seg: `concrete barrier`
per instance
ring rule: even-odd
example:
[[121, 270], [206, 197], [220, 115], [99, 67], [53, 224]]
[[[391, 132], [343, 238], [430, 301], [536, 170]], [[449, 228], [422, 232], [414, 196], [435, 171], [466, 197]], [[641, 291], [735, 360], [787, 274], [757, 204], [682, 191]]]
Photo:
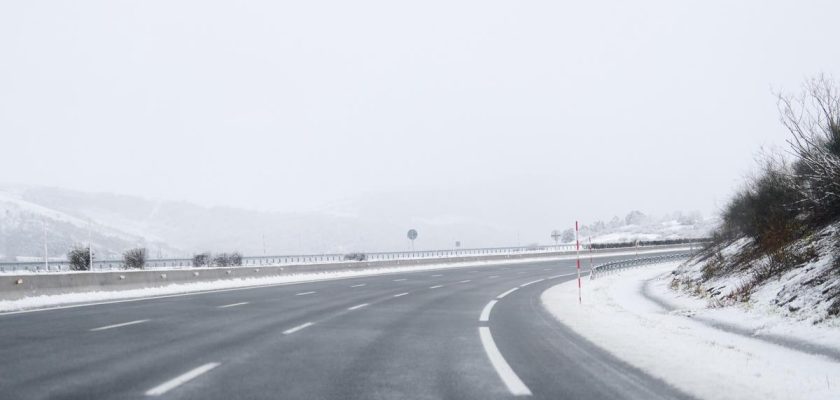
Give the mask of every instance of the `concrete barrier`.
[[[222, 268], [201, 268], [162, 270], [138, 270], [78, 272], [11, 275], [0, 275], [0, 300], [14, 300], [32, 296], [99, 291], [110, 291], [156, 287], [174, 284], [217, 281], [221, 280], [268, 277], [309, 273], [350, 271], [366, 269], [404, 267], [423, 265], [486, 261], [529, 259], [536, 260], [555, 257], [574, 255], [574, 252], [550, 252], [469, 256], [438, 258], [330, 263], [275, 266], [245, 266]], [[593, 250], [596, 254], [623, 253], [636, 250], [633, 248]], [[640, 253], [655, 250], [664, 250], [682, 248], [678, 245], [645, 247]], [[583, 259], [589, 252], [580, 254]]]

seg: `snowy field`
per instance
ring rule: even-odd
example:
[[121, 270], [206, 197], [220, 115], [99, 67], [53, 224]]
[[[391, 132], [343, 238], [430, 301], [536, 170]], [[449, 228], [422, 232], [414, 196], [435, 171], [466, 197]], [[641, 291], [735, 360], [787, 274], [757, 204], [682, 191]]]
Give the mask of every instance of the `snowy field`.
[[[836, 356], [840, 351], [840, 328], [831, 324], [817, 326], [754, 310], [734, 307], [708, 308], [706, 302], [678, 294], [669, 288], [670, 274], [680, 263], [669, 263], [628, 270], [592, 281], [585, 280], [583, 286], [583, 304], [578, 304], [576, 282], [568, 282], [551, 288], [542, 294], [542, 303], [557, 319], [594, 343], [621, 359], [655, 376], [696, 397], [707, 399], [840, 399], [840, 361]], [[792, 343], [817, 345], [829, 350], [829, 355], [818, 355], [767, 342], [761, 336], [770, 334], [788, 339]], [[720, 322], [750, 333], [746, 335], [714, 328], [710, 323]], [[656, 302], [668, 304], [666, 308]]]

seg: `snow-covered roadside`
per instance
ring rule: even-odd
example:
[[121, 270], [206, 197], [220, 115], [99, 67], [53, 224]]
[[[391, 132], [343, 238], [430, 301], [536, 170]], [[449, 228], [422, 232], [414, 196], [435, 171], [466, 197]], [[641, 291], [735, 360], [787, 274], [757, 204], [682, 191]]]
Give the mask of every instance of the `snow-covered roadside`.
[[[543, 305], [560, 321], [594, 343], [621, 359], [655, 376], [696, 397], [708, 399], [840, 399], [840, 364], [826, 357], [807, 354], [757, 339], [723, 331], [685, 316], [695, 313], [735, 324], [748, 320], [743, 326], [748, 327], [774, 320], [751, 315], [743, 310], [706, 309], [702, 301], [677, 296], [667, 288], [670, 272], [680, 263], [670, 263], [628, 270], [592, 281], [583, 281], [583, 304], [577, 305], [577, 287], [574, 281], [552, 287], [542, 294]], [[822, 344], [840, 349], [840, 331], [830, 327], [818, 327], [802, 324], [796, 327], [789, 325], [776, 332], [800, 335], [811, 335]], [[680, 310], [668, 312], [642, 295], [644, 281], [657, 279], [648, 286], [649, 292], [677, 306]]]
[[[11, 312], [83, 303], [91, 303], [176, 295], [216, 290], [308, 282], [326, 280], [399, 273], [445, 269], [517, 264], [537, 262], [569, 260], [574, 258], [573, 254], [564, 256], [505, 260], [432, 264], [416, 266], [404, 266], [317, 273], [306, 273], [269, 277], [222, 280], [210, 282], [175, 284], [149, 288], [72, 293], [56, 295], [33, 296], [21, 299], [0, 301], [0, 312]], [[595, 254], [595, 258], [601, 257], [630, 256], [636, 253], [632, 252], [622, 252]], [[646, 254], [672, 251], [680, 249], [658, 249], [641, 252], [638, 254]], [[77, 273], [107, 273], [99, 271], [74, 272]]]
[[535, 259], [525, 260], [473, 262], [465, 263], [433, 264], [418, 266], [405, 266], [386, 268], [375, 268], [346, 271], [294, 274], [269, 277], [217, 280], [218, 281], [175, 284], [139, 289], [100, 291], [26, 297], [21, 299], [0, 301], [0, 312], [11, 312], [23, 310], [36, 309], [73, 304], [127, 300], [196, 293], [208, 291], [300, 283], [378, 275], [454, 268], [475, 267], [504, 264], [513, 264], [535, 261]]

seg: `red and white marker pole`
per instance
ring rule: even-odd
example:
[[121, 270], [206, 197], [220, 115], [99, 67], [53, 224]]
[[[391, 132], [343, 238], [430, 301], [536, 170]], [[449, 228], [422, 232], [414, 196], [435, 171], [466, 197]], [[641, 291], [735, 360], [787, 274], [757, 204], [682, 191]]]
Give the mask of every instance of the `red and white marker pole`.
[[580, 265], [580, 252], [579, 229], [579, 224], [577, 220], [575, 223], [575, 229], [576, 251], [576, 257], [577, 277], [579, 297], [579, 304], [582, 303], [581, 296], [581, 288]]

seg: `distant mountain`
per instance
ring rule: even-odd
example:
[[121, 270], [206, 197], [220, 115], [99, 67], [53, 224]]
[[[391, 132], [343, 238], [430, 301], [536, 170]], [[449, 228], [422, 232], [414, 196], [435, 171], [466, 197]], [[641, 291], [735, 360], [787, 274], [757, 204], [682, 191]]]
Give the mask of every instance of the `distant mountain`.
[[[417, 249], [451, 248], [457, 240], [465, 247], [526, 245], [535, 242], [548, 243], [550, 228], [559, 217], [542, 213], [551, 207], [540, 205], [526, 207], [520, 206], [517, 191], [494, 188], [484, 190], [464, 189], [463, 193], [424, 191], [373, 194], [333, 203], [314, 212], [300, 213], [263, 212], [225, 207], [205, 207], [187, 203], [155, 200], [131, 196], [97, 193], [87, 193], [54, 188], [0, 185], [0, 259], [38, 258], [43, 256], [44, 224], [50, 257], [62, 257], [74, 245], [87, 243], [89, 229], [94, 248], [101, 258], [118, 258], [125, 249], [139, 246], [146, 247], [152, 257], [187, 257], [199, 251], [241, 251], [247, 255], [311, 253], [340, 253], [352, 251], [403, 251], [411, 247], [405, 233], [411, 228], [418, 229]], [[605, 241], [704, 236], [712, 223], [697, 216], [691, 218], [676, 214], [665, 218], [651, 218], [637, 211], [623, 219], [615, 218], [609, 223], [589, 224], [594, 241]]]

